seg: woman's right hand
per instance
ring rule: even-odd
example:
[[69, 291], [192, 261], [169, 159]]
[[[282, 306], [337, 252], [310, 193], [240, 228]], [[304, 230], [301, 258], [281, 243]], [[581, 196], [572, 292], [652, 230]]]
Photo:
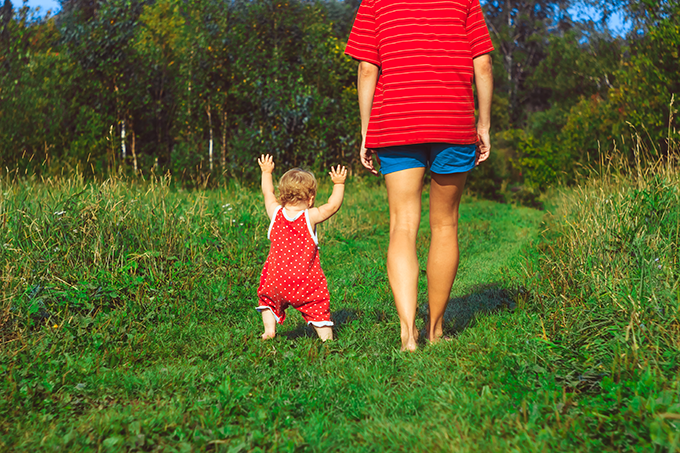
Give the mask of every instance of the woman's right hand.
[[376, 151], [372, 149], [367, 149], [365, 146], [365, 135], [362, 139], [360, 154], [360, 159], [363, 166], [367, 169], [373, 174], [377, 176], [380, 172], [375, 168], [372, 157], [374, 154], [379, 165], [380, 161]]
[[477, 147], [477, 158], [476, 165], [478, 165], [489, 157], [491, 148], [489, 132], [488, 129], [482, 129], [478, 128], [477, 131], [478, 138]]

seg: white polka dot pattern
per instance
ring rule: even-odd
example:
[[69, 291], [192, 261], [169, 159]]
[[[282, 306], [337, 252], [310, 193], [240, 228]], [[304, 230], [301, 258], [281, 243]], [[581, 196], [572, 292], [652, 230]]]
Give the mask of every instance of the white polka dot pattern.
[[290, 305], [297, 309], [308, 323], [330, 322], [330, 297], [327, 287], [327, 282], [320, 265], [319, 251], [308, 225], [308, 211], [293, 220], [287, 219], [280, 207], [276, 212], [269, 235], [271, 242], [269, 254], [262, 271], [258, 295], [260, 307], [270, 307], [281, 324], [285, 319], [285, 309]]

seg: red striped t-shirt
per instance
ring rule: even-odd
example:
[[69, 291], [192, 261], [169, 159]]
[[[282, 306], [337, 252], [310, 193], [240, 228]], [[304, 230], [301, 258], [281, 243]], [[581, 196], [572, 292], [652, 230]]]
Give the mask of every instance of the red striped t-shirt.
[[351, 57], [380, 66], [381, 72], [375, 91], [366, 140], [367, 148], [424, 143], [472, 144], [477, 142], [472, 85], [473, 75], [473, 58], [491, 52], [493, 48], [480, 5], [479, 0], [421, 0], [417, 2], [398, 0], [362, 0], [345, 51]]

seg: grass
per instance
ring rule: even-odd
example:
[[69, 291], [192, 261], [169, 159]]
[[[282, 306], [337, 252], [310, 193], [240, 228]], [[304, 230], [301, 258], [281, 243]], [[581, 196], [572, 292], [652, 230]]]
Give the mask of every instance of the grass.
[[[92, 184], [75, 178], [38, 181], [29, 179], [0, 181], [0, 280], [2, 286], [0, 372], [0, 448], [15, 451], [475, 451], [678, 451], [678, 440], [677, 315], [677, 215], [660, 215], [655, 241], [638, 241], [636, 246], [664, 257], [665, 272], [645, 280], [645, 292], [629, 293], [638, 304], [665, 304], [664, 314], [644, 318], [646, 330], [667, 334], [645, 341], [641, 326], [632, 326], [637, 344], [624, 334], [632, 312], [617, 311], [610, 295], [628, 291], [641, 261], [593, 252], [629, 227], [623, 225], [638, 204], [625, 177], [554, 195], [552, 214], [466, 197], [461, 210], [461, 267], [446, 317], [445, 331], [455, 339], [408, 354], [399, 353], [398, 323], [383, 264], [388, 240], [386, 195], [382, 186], [364, 181], [349, 181], [346, 202], [338, 215], [320, 227], [322, 265], [329, 281], [337, 340], [323, 345], [293, 310], [273, 341], [260, 342], [261, 320], [254, 309], [259, 274], [268, 250], [267, 220], [258, 191], [237, 185], [209, 191], [181, 191], [164, 178], [143, 182], [111, 180]], [[650, 188], [671, 188], [672, 195], [648, 209], [667, 210], [678, 193], [678, 174], [667, 169]], [[590, 212], [595, 205], [584, 203], [607, 189], [619, 210]], [[622, 266], [608, 276], [612, 290], [603, 295], [597, 269], [612, 258]], [[572, 233], [606, 222], [613, 222], [584, 242]], [[428, 213], [424, 211], [419, 256], [425, 257]], [[418, 322], [422, 327], [427, 313], [423, 305]], [[330, 186], [321, 187], [320, 200], [329, 194]], [[425, 303], [425, 273], [419, 297]]]

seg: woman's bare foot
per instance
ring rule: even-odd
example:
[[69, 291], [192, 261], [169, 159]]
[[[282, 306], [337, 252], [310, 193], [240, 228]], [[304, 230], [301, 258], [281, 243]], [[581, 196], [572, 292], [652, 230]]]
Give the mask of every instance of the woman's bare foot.
[[416, 351], [417, 349], [418, 332], [415, 328], [415, 326], [411, 329], [405, 328], [402, 325], [402, 330], [401, 334], [402, 344], [401, 351], [412, 352]]
[[265, 330], [261, 337], [264, 340], [266, 340], [274, 338], [276, 334], [276, 319], [274, 315], [270, 309], [266, 309], [261, 311], [264, 327]]
[[426, 338], [426, 339], [430, 344], [434, 344], [439, 342], [442, 339], [443, 335], [441, 332], [438, 334], [428, 334]]
[[427, 340], [430, 344], [434, 344], [439, 342], [440, 340], [444, 339], [443, 330], [443, 319], [440, 318], [436, 323], [432, 324], [432, 320], [429, 321], [425, 335]]

